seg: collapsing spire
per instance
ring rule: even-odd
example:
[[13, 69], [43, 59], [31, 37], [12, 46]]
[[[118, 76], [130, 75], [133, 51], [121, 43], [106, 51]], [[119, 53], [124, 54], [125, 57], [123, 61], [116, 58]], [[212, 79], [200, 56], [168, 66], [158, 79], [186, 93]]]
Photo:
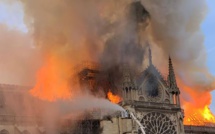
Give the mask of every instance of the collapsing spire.
[[173, 93], [180, 94], [179, 88], [178, 88], [175, 76], [174, 69], [173, 67], [171, 58], [169, 56], [169, 73], [168, 78], [170, 91]]

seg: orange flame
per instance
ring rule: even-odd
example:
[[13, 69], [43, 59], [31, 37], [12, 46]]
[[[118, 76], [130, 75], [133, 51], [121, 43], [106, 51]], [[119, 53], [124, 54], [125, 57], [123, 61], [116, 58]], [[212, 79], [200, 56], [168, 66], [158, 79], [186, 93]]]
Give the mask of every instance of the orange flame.
[[205, 106], [205, 107], [202, 114], [203, 114], [204, 119], [208, 121], [212, 121], [215, 122], [215, 118], [213, 114], [211, 112], [208, 106]]
[[185, 91], [190, 95], [190, 100], [182, 100], [183, 107], [185, 111], [185, 115], [184, 122], [185, 125], [205, 126], [215, 124], [215, 117], [211, 111], [209, 107], [210, 103], [211, 105], [211, 100], [212, 100], [210, 92], [206, 91], [202, 91], [192, 90], [194, 89], [183, 85], [180, 83], [181, 88]]
[[39, 98], [43, 100], [54, 101], [58, 99], [66, 99], [70, 98], [72, 94], [71, 93], [68, 83], [69, 75], [71, 73], [68, 73], [64, 70], [68, 70], [66, 65], [61, 61], [56, 58], [58, 57], [53, 56], [49, 56], [45, 62], [45, 63], [41, 69], [37, 72], [37, 76], [36, 79], [37, 79], [35, 87], [31, 90], [30, 89], [30, 93], [34, 96]]
[[107, 95], [109, 100], [113, 103], [117, 104], [122, 100], [119, 96], [115, 95], [111, 92], [109, 91]]
[[210, 125], [213, 124], [214, 126], [215, 122], [215, 118], [211, 111], [210, 110], [208, 106], [206, 106], [202, 109], [200, 109], [196, 110], [195, 108], [195, 113], [194, 113], [188, 117], [185, 117], [184, 124], [187, 125], [191, 125], [202, 126], [210, 124]]
[[[70, 81], [72, 72], [71, 71], [72, 65], [71, 61], [69, 64], [68, 59], [62, 58], [61, 58], [55, 54], [51, 53], [51, 54], [47, 56], [43, 66], [40, 69], [37, 73], [37, 79], [35, 87], [31, 90], [30, 89], [30, 93], [34, 96], [39, 98], [43, 100], [54, 101], [60, 99], [69, 99], [75, 94], [74, 91], [71, 91], [71, 86], [68, 82]], [[211, 96], [209, 92], [198, 92], [192, 88], [186, 86], [179, 80], [177, 80], [181, 90], [183, 90], [190, 95], [191, 100], [183, 100], [183, 97], [182, 100], [182, 105], [185, 111], [185, 113], [184, 124], [189, 125], [205, 125], [205, 123], [210, 123], [215, 124], [215, 118], [211, 111], [210, 112], [209, 106], [211, 102]], [[107, 94], [108, 99], [113, 103], [117, 104], [118, 103], [123, 99], [109, 91]]]

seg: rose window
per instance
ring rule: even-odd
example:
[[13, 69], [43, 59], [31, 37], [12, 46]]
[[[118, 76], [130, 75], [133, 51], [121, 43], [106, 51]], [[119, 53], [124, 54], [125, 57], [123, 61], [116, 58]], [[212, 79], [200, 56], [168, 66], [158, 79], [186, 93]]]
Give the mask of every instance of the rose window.
[[[141, 122], [145, 128], [144, 131], [145, 129], [146, 134], [177, 134], [177, 131], [176, 133], [175, 127], [169, 118], [163, 114], [154, 112], [152, 113], [150, 113], [144, 116]], [[141, 134], [141, 132], [138, 133]]]

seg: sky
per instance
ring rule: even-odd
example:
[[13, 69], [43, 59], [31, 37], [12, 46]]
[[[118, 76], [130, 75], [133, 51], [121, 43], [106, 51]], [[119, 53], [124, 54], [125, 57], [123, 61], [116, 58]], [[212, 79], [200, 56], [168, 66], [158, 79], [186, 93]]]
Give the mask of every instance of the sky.
[[[208, 13], [201, 27], [203, 32], [205, 36], [205, 45], [207, 52], [208, 57], [207, 62], [208, 67], [211, 73], [215, 76], [215, 46], [214, 42], [215, 32], [215, 0], [205, 0], [207, 1], [208, 9]], [[25, 24], [24, 23], [24, 14], [22, 9], [22, 5], [18, 2], [10, 3], [11, 4], [6, 6], [0, 1], [0, 24], [2, 23], [7, 25], [8, 27], [12, 29], [16, 29], [22, 31], [22, 32], [27, 33], [28, 30]], [[210, 107], [214, 114], [215, 112], [215, 91], [213, 91], [212, 94], [213, 98], [212, 103]]]
[[7, 4], [7, 7], [5, 3], [0, 1], [0, 23], [7, 24], [8, 27], [9, 25], [9, 28], [14, 29], [14, 28], [20, 30], [24, 32], [27, 32], [27, 28], [25, 24], [24, 23], [24, 10], [23, 12], [21, 3], [17, 2], [13, 2], [9, 4]]
[[[215, 74], [215, 43], [215, 39], [214, 41], [215, 35], [215, 1], [213, 0], [207, 0], [208, 9], [208, 13], [205, 20], [204, 21], [202, 25], [202, 29], [204, 33], [205, 37], [205, 44], [207, 51], [208, 58], [207, 60], [207, 64], [210, 71], [214, 76]], [[214, 114], [215, 112], [215, 91], [213, 91], [212, 94], [213, 97], [211, 106], [210, 107]]]

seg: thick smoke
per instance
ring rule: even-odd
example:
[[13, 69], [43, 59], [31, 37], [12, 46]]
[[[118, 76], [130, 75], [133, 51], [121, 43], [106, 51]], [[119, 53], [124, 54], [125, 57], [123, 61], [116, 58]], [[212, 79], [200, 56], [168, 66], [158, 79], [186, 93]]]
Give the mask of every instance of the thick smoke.
[[[118, 7], [113, 1], [100, 1], [96, 0], [87, 2], [78, 0], [74, 1], [63, 1], [53, 0], [52, 2], [40, 0], [36, 1], [21, 0], [24, 6], [26, 15], [25, 21], [28, 26], [30, 36], [26, 33], [26, 43], [22, 43], [27, 47], [23, 51], [19, 51], [19, 54], [23, 54], [22, 58], [26, 58], [26, 63], [31, 62], [27, 65], [35, 66], [39, 66], [35, 60], [29, 56], [32, 55], [39, 59], [41, 59], [42, 65], [37, 74], [37, 84], [44, 86], [49, 86], [46, 88], [39, 88], [39, 93], [35, 92], [35, 96], [42, 95], [40, 94], [49, 96], [55, 92], [53, 98], [58, 97], [64, 97], [65, 93], [72, 90], [72, 96], [74, 100], [67, 102], [62, 102], [58, 104], [54, 103], [50, 105], [45, 106], [43, 110], [50, 114], [44, 117], [45, 121], [51, 121], [47, 123], [53, 130], [55, 127], [55, 121], [60, 117], [64, 116], [66, 112], [73, 113], [77, 112], [79, 114], [90, 108], [107, 109], [112, 112], [112, 111], [123, 110], [118, 106], [113, 104], [105, 99], [91, 97], [88, 93], [82, 94], [75, 90], [82, 90], [77, 87], [68, 88], [67, 85], [71, 78], [72, 74], [77, 73], [74, 68], [83, 61], [94, 61], [98, 62], [104, 47], [104, 43], [113, 29], [112, 24], [119, 18], [113, 15], [124, 16], [113, 13], [110, 9]], [[21, 76], [21, 74], [36, 75], [35, 70], [28, 74], [28, 70], [33, 68], [29, 67], [16, 76]], [[40, 50], [42, 58], [32, 52], [34, 50]], [[10, 51], [20, 50], [15, 47], [14, 49], [7, 47]], [[55, 113], [52, 115], [49, 113], [59, 110], [60, 113]], [[32, 35], [34, 41], [32, 44], [31, 40]], [[48, 82], [43, 85], [39, 82]], [[28, 46], [33, 49], [27, 50]], [[22, 63], [19, 59], [15, 61]], [[12, 107], [17, 103], [12, 103]], [[10, 55], [6, 55], [7, 57], [11, 57]], [[43, 112], [42, 115], [47, 113]], [[40, 92], [46, 92], [44, 94]], [[29, 113], [31, 116], [32, 112]], [[32, 62], [35, 64], [30, 64]], [[63, 88], [65, 88], [66, 92]], [[78, 96], [78, 98], [74, 97]]]
[[[84, 61], [93, 61], [98, 63], [102, 66], [100, 70], [107, 80], [107, 83], [111, 83], [110, 81], [118, 78], [116, 69], [119, 69], [119, 76], [121, 76], [119, 66], [125, 63], [132, 65], [135, 71], [142, 66], [143, 56], [145, 47], [143, 42], [147, 39], [143, 37], [139, 38], [139, 33], [144, 34], [147, 23], [148, 14], [140, 3], [133, 3], [132, 5], [130, 0], [126, 1], [120, 0], [121, 1], [105, 0], [101, 1], [97, 0], [83, 1], [85, 0], [65, 1], [67, 0], [62, 1], [54, 0], [51, 4], [47, 1], [32, 1], [22, 0], [26, 13], [26, 21], [32, 31], [37, 47], [40, 47], [44, 53], [45, 61], [45, 67], [48, 70], [56, 70], [48, 73], [54, 73], [51, 79], [52, 83], [57, 83], [52, 80], [56, 77], [56, 81], [60, 81], [61, 85], [66, 85], [66, 82], [71, 78], [71, 74], [76, 73], [73, 68]], [[44, 93], [37, 93], [33, 92], [39, 96]], [[120, 83], [115, 81], [113, 83], [114, 84], [118, 83], [117, 87]], [[65, 86], [67, 91], [71, 89]], [[50, 68], [50, 66], [55, 66], [55, 68]], [[42, 85], [39, 81], [37, 85]], [[46, 79], [46, 76], [42, 77]], [[56, 84], [54, 87], [58, 87]], [[108, 85], [112, 88], [113, 86]], [[40, 72], [45, 72], [41, 70]]]
[[[87, 118], [87, 115], [93, 116], [96, 111], [96, 114], [95, 118], [100, 119], [108, 115], [115, 114], [116, 111], [124, 111], [124, 109], [117, 105], [112, 104], [111, 102], [106, 99], [97, 98], [90, 95], [86, 95], [78, 96], [72, 99], [68, 100], [55, 101], [55, 102], [42, 101], [37, 98], [32, 97], [27, 91], [30, 87], [23, 87], [7, 85], [1, 85], [1, 89], [0, 93], [1, 101], [0, 105], [3, 112], [3, 114], [14, 116], [14, 115], [19, 116], [23, 116], [38, 117], [34, 120], [42, 123], [48, 134], [54, 134], [59, 130], [57, 130], [65, 121], [72, 120], [76, 123], [81, 118]], [[58, 123], [63, 121], [61, 125]], [[11, 88], [15, 88], [12, 91]]]
[[0, 19], [0, 74], [0, 79], [1, 83], [6, 83], [24, 85], [31, 85], [35, 82], [34, 75], [37, 70], [39, 66], [40, 52], [35, 48], [34, 47], [32, 38], [25, 32], [26, 30], [22, 19], [24, 15], [21, 2], [12, 0], [1, 0], [0, 3], [1, 12]]
[[[208, 71], [206, 64], [206, 55], [203, 41], [205, 41], [200, 29], [200, 25], [205, 15], [206, 11], [205, 1], [199, 0], [194, 2], [194, 0], [190, 1], [183, 0], [179, 1], [173, 1], [167, 0], [159, 1], [141, 0], [142, 4], [146, 9], [149, 14], [146, 20], [140, 26], [138, 18], [133, 17], [135, 15], [131, 5], [132, 1], [118, 0], [120, 1], [106, 0], [101, 1], [97, 0], [83, 1], [84, 0], [67, 1], [61, 1], [55, 0], [51, 2], [39, 0], [35, 1], [21, 0], [24, 4], [26, 13], [26, 19], [29, 26], [32, 30], [37, 45], [44, 51], [45, 55], [55, 55], [59, 61], [67, 67], [65, 70], [69, 70], [78, 64], [82, 61], [93, 61], [100, 62], [104, 71], [108, 74], [115, 74], [116, 70], [120, 70], [118, 66], [127, 62], [138, 69], [142, 66], [145, 42], [149, 41], [154, 52], [153, 59], [154, 63], [159, 66], [163, 72], [167, 73], [167, 66], [164, 66], [163, 63], [168, 64], [167, 56], [170, 55], [172, 57], [179, 83], [183, 83], [182, 89], [188, 87], [203, 92], [212, 90], [214, 86], [213, 81], [214, 79]], [[190, 91], [183, 92], [183, 97], [186, 98], [186, 92], [190, 93]], [[65, 73], [71, 73], [70, 70]]]
[[[201, 30], [201, 24], [205, 16], [207, 9], [205, 1], [201, 0], [194, 0], [188, 1], [184, 0], [176, 1], [163, 0], [163, 1], [156, 0], [152, 1], [148, 0], [142, 0], [142, 5], [143, 4], [150, 15], [150, 25], [148, 30], [150, 39], [153, 43], [155, 48], [154, 59], [155, 63], [162, 69], [162, 72], [166, 72], [166, 67], [162, 64], [167, 62], [163, 62], [169, 55], [172, 57], [177, 77], [178, 83], [182, 92], [182, 101], [184, 105], [184, 108], [189, 107], [202, 108], [211, 103], [211, 97], [208, 92], [214, 89], [214, 78], [208, 70], [206, 63], [206, 51], [204, 45], [204, 38], [203, 34]], [[187, 109], [187, 113], [189, 112]]]
[[[188, 1], [184, 0], [176, 1], [163, 0], [163, 1], [156, 0], [152, 1], [146, 0], [142, 0], [142, 4], [144, 4], [151, 17], [150, 36], [154, 42], [158, 47], [162, 49], [162, 53], [167, 57], [169, 55], [173, 58], [176, 69], [178, 75], [183, 81], [185, 83], [190, 86], [199, 87], [195, 90], [212, 90], [214, 87], [213, 81], [214, 81], [213, 77], [209, 73], [206, 64], [206, 53], [204, 45], [204, 37], [201, 31], [200, 27], [203, 20], [205, 16], [207, 8], [206, 9], [206, 4], [204, 0], [195, 0]], [[163, 60], [159, 58], [160, 61], [164, 61]]]
[[[116, 84], [121, 73], [120, 67], [125, 63], [130, 65], [136, 71], [143, 70], [144, 55], [147, 42], [151, 45], [153, 53], [153, 62], [160, 68], [162, 72], [167, 73], [167, 60], [169, 55], [172, 57], [179, 85], [182, 91], [183, 100], [190, 101], [195, 105], [198, 97], [202, 100], [201, 104], [197, 103], [200, 107], [210, 103], [210, 95], [206, 94], [206, 97], [201, 95], [202, 92], [208, 92], [214, 88], [214, 79], [208, 71], [206, 64], [206, 54], [203, 41], [205, 41], [200, 29], [200, 25], [205, 15], [206, 8], [204, 0], [182, 0], [178, 1], [164, 0], [141, 0], [142, 6], [131, 4], [132, 0], [75, 0], [71, 1], [67, 0], [54, 0], [50, 1], [38, 0], [22, 0], [26, 15], [25, 19], [30, 31], [34, 37], [35, 47], [40, 49], [43, 53], [44, 68], [39, 73], [50, 81], [53, 85], [51, 89], [64, 85], [66, 90], [70, 90], [66, 85], [73, 73], [78, 73], [73, 69], [83, 61], [93, 61], [101, 64], [101, 70], [104, 75], [104, 79], [111, 83]], [[134, 7], [141, 10], [133, 10]], [[71, 90], [78, 90], [77, 87]], [[135, 17], [136, 13], [140, 13]], [[36, 93], [39, 95], [44, 93]], [[42, 74], [47, 71], [47, 74]], [[61, 93], [57, 92], [58, 96]], [[55, 89], [52, 91], [59, 91]]]
[[[115, 114], [116, 111], [124, 111], [124, 109], [117, 105], [112, 104], [111, 102], [106, 99], [96, 98], [95, 96], [87, 95], [83, 95], [81, 96], [77, 96], [77, 97], [70, 100], [63, 100], [54, 102], [50, 102], [50, 103], [46, 101], [42, 102], [44, 107], [43, 112], [40, 116], [42, 115], [43, 119], [44, 125], [46, 128], [47, 133], [50, 134], [56, 133], [62, 124], [59, 124], [60, 121], [64, 122], [68, 120], [72, 121], [74, 125], [81, 119], [89, 119], [89, 117], [91, 117], [95, 116], [94, 118], [99, 119], [101, 119], [106, 116], [109, 115]], [[96, 117], [93, 113], [95, 113], [96, 111]], [[70, 127], [75, 127], [71, 125]]]

